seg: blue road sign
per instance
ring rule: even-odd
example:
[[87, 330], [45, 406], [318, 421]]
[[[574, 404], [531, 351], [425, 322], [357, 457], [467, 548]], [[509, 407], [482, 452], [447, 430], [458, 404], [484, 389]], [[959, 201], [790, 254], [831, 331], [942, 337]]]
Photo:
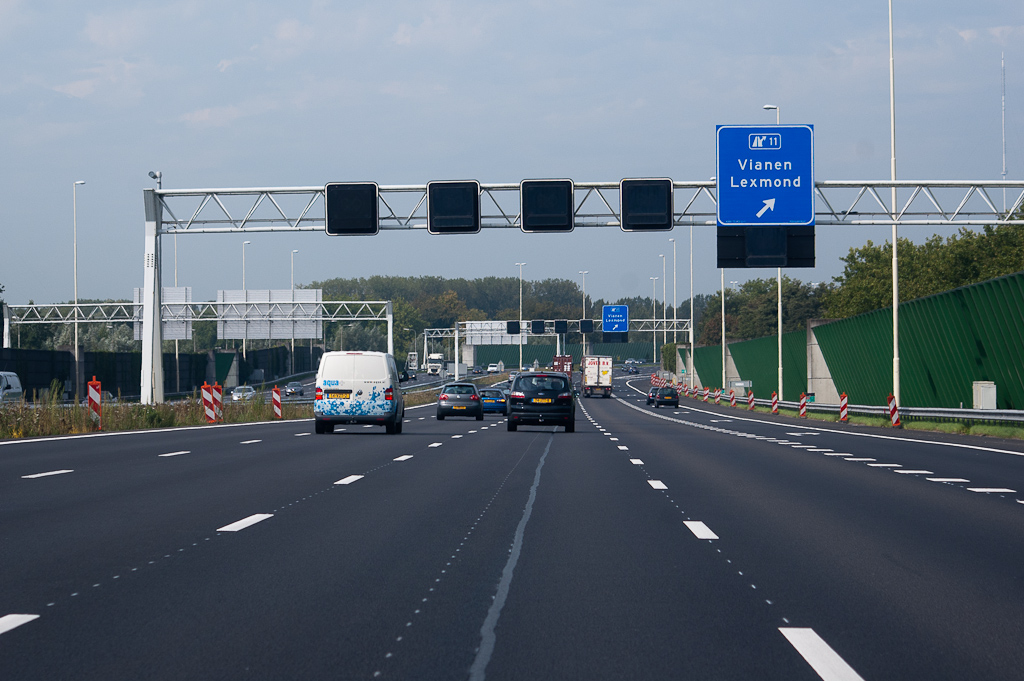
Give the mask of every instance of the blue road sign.
[[602, 332], [628, 332], [629, 328], [629, 323], [628, 306], [624, 305], [603, 305]]
[[717, 145], [717, 184], [718, 192], [717, 221], [720, 226], [762, 226], [815, 225], [813, 164], [813, 125], [740, 126], [718, 125], [716, 129]]

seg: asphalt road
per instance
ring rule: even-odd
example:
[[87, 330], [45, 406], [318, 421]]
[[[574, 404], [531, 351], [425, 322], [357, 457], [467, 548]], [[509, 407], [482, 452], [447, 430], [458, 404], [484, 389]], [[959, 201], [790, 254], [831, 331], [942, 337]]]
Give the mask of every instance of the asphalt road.
[[332, 435], [312, 435], [312, 421], [213, 427], [0, 444], [0, 679], [858, 679], [1015, 679], [1024, 676], [1024, 533], [1024, 447], [1017, 443], [801, 423], [685, 400], [680, 409], [644, 407], [645, 380], [617, 381], [616, 399], [581, 399], [574, 434], [537, 426], [507, 433], [503, 418], [434, 420], [432, 408], [408, 409], [404, 434], [387, 437], [381, 428], [349, 427]]

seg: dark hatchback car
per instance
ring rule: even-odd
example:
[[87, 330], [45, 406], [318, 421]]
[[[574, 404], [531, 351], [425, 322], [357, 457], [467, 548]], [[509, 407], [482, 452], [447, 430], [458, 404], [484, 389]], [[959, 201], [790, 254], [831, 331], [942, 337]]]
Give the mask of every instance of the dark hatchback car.
[[668, 406], [679, 407], [679, 393], [675, 388], [667, 387], [652, 389], [648, 395], [647, 402], [648, 406], [653, 403], [655, 407], [664, 406]]
[[445, 386], [441, 391], [438, 398], [436, 418], [443, 421], [446, 416], [459, 416], [474, 417], [478, 420], [483, 420], [484, 416], [483, 405], [475, 384], [471, 383], [452, 383]]
[[505, 414], [507, 409], [507, 400], [506, 395], [502, 390], [496, 389], [480, 389], [479, 393], [483, 407], [484, 413], [494, 413]]
[[518, 375], [512, 385], [508, 403], [508, 415], [507, 430], [516, 431], [519, 425], [562, 425], [570, 433], [575, 431], [575, 402], [571, 380], [566, 374], [554, 372], [532, 372]]

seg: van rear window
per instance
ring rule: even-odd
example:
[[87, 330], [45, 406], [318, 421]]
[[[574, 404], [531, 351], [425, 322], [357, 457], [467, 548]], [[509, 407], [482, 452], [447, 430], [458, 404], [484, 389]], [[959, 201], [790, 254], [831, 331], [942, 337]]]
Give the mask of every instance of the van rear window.
[[322, 376], [328, 378], [342, 378], [356, 380], [379, 380], [388, 374], [384, 365], [384, 358], [378, 355], [354, 355], [332, 355], [325, 358], [326, 364], [323, 369]]

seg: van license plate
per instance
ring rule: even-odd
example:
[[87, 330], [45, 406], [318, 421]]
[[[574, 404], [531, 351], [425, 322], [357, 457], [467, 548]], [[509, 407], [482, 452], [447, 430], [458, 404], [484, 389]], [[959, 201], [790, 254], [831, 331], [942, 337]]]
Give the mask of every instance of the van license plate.
[[331, 391], [327, 393], [328, 399], [350, 399], [351, 395], [351, 391]]
[[536, 404], [547, 404], [552, 403], [552, 399], [550, 398], [535, 398], [531, 401]]

